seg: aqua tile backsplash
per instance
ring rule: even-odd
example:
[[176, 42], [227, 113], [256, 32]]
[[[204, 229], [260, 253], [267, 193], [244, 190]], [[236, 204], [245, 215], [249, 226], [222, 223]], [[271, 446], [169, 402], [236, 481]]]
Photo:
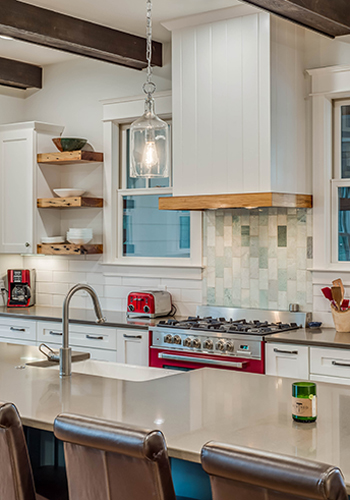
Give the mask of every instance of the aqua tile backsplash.
[[289, 303], [298, 303], [301, 310], [311, 311], [313, 303], [311, 273], [306, 269], [312, 267], [312, 209], [265, 208], [252, 210], [240, 209], [204, 212], [203, 239], [203, 254], [205, 269], [203, 283], [203, 303], [236, 307], [288, 310]]

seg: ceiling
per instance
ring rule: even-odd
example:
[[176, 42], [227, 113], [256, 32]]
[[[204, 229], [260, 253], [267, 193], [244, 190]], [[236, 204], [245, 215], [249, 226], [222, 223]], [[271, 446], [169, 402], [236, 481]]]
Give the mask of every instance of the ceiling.
[[[145, 29], [146, 0], [59, 0], [21, 0], [27, 3], [45, 8], [117, 29], [138, 35], [145, 36]], [[242, 4], [237, 0], [153, 0], [153, 15], [154, 39], [161, 42], [166, 42], [170, 41], [170, 34], [160, 23], [167, 20], [238, 5]]]

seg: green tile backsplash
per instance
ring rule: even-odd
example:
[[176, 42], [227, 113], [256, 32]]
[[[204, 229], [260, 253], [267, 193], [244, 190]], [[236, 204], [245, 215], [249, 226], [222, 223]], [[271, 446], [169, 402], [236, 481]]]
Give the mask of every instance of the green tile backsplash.
[[204, 215], [203, 238], [204, 236], [203, 252], [205, 269], [203, 283], [203, 302], [212, 305], [287, 310], [290, 303], [299, 303], [301, 310], [312, 310], [312, 288], [311, 273], [306, 270], [312, 267], [312, 209], [265, 208], [251, 210], [241, 209], [213, 211], [206, 211]]

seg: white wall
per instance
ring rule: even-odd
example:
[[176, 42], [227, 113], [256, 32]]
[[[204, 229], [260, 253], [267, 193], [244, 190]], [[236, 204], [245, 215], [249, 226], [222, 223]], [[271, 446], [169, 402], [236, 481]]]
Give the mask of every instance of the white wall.
[[[24, 114], [26, 120], [46, 121], [66, 126], [64, 136], [86, 137], [96, 151], [102, 151], [103, 145], [102, 110], [101, 100], [106, 99], [138, 95], [142, 93], [142, 85], [145, 80], [145, 72], [84, 58], [47, 66], [44, 69], [43, 89], [26, 99]], [[169, 90], [171, 85], [170, 63], [154, 71], [154, 79], [158, 90]]]
[[15, 122], [22, 121], [24, 117], [25, 100], [24, 99], [24, 91], [15, 90], [0, 86], [0, 124], [11, 123]]

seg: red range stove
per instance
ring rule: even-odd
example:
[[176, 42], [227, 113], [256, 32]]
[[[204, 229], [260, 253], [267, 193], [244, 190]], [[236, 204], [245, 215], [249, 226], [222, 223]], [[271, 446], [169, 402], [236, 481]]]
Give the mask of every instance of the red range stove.
[[160, 321], [157, 326], [151, 328], [150, 337], [150, 350], [149, 354], [150, 366], [184, 371], [207, 367], [223, 368], [261, 374], [265, 373], [265, 336], [273, 334], [305, 327], [311, 319], [310, 313], [245, 309], [224, 308], [201, 306], [197, 310], [198, 316], [179, 321], [175, 319]]

